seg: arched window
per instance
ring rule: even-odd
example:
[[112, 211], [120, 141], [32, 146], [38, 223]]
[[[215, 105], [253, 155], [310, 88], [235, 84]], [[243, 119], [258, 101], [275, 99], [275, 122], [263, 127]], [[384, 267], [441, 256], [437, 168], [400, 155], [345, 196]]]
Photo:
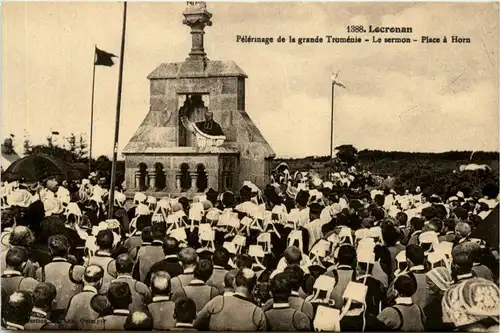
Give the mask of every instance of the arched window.
[[206, 190], [208, 183], [207, 175], [205, 171], [205, 168], [203, 164], [199, 164], [198, 166], [197, 164], [197, 178], [196, 183], [197, 191], [199, 192], [203, 192]]
[[142, 191], [146, 190], [148, 188], [147, 175], [147, 165], [144, 163], [140, 163], [138, 167], [139, 171], [139, 190]]
[[156, 180], [155, 185], [156, 183], [156, 190], [161, 191], [166, 188], [166, 179], [164, 169], [164, 167], [162, 163], [156, 163], [154, 166], [155, 170]]
[[179, 112], [179, 122], [178, 141], [178, 145], [182, 147], [191, 147], [196, 145], [196, 141], [194, 135], [184, 127], [181, 123], [181, 118], [186, 116], [189, 121], [194, 123], [206, 120], [205, 119], [205, 111], [209, 105], [209, 94], [179, 94], [178, 97], [178, 105], [180, 105]]
[[184, 163], [180, 165], [180, 186], [182, 191], [188, 191], [191, 187], [191, 177], [189, 171], [189, 165], [185, 163]]

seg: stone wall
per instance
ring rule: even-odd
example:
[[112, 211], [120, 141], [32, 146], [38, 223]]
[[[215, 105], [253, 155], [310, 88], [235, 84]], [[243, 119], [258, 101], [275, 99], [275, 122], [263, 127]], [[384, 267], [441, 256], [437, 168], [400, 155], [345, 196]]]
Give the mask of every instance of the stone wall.
[[[219, 123], [224, 130], [226, 135], [227, 141], [236, 141], [236, 131], [233, 127], [233, 112], [237, 112], [238, 106], [238, 77], [221, 77], [217, 78], [195, 78], [173, 79], [159, 79], [151, 80], [150, 87], [151, 92], [150, 103], [150, 110], [165, 113], [165, 117], [166, 123], [160, 125], [172, 128], [168, 137], [169, 146], [178, 146], [178, 127], [183, 125], [179, 123], [178, 110], [183, 105], [179, 105], [179, 94], [192, 94], [196, 93], [205, 94], [209, 94], [210, 104], [210, 109], [214, 114], [214, 120]], [[155, 119], [151, 119], [151, 124], [158, 123]]]
[[[203, 165], [208, 179], [207, 186], [216, 190], [224, 186], [222, 182], [224, 176], [233, 176], [231, 183], [234, 187], [230, 190], [235, 190], [234, 186], [238, 184], [239, 162], [237, 156], [233, 155], [207, 154], [198, 154], [200, 155], [188, 154], [130, 154], [126, 156], [125, 163], [126, 172], [125, 173], [126, 186], [128, 191], [138, 191], [136, 175], [141, 163], [146, 165], [148, 176], [147, 182], [149, 186], [146, 192], [155, 192], [151, 179], [156, 177], [155, 168], [157, 164], [161, 164], [165, 176], [166, 184], [165, 188], [157, 190], [156, 192], [174, 193], [179, 191], [177, 180], [183, 163], [189, 165], [189, 173], [193, 179], [197, 176], [198, 165]], [[223, 165], [230, 165], [230, 168]]]

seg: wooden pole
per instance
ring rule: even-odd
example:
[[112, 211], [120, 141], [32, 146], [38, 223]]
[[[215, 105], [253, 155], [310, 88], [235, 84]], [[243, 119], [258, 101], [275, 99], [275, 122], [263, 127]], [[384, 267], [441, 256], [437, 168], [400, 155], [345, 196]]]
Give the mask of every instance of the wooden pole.
[[119, 129], [120, 123], [121, 99], [123, 74], [124, 56], [126, 26], [127, 5], [127, 1], [124, 2], [122, 35], [121, 44], [118, 85], [117, 104], [115, 122], [115, 131], [113, 147], [113, 153], [112, 168], [110, 184], [109, 201], [108, 217], [109, 219], [113, 218], [115, 182], [116, 174], [116, 166], [118, 150]]
[[329, 165], [330, 163], [329, 172], [330, 173], [327, 178], [329, 181], [333, 172], [333, 150], [334, 120], [334, 93], [335, 81], [332, 81], [331, 92], [331, 107], [330, 136], [330, 156]]
[[92, 89], [91, 102], [90, 123], [90, 130], [89, 151], [89, 160], [88, 164], [89, 170], [89, 175], [91, 172], [92, 151], [93, 143], [93, 121], [94, 101], [94, 97], [95, 77], [95, 68], [96, 44], [95, 47], [93, 57], [93, 70]]
[[334, 158], [333, 157], [333, 144], [334, 120], [334, 92], [335, 82], [332, 82], [331, 102], [331, 121], [330, 140], [330, 159]]

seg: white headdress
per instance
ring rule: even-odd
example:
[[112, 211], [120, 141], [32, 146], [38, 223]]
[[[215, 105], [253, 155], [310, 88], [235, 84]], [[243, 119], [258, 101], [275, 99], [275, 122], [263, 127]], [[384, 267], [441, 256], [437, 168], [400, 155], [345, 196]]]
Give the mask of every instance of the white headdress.
[[143, 193], [139, 192], [136, 192], [134, 196], [134, 203], [143, 203], [147, 200], [147, 196]]
[[126, 195], [118, 191], [115, 191], [114, 194], [114, 201], [117, 206], [122, 207], [123, 207], [124, 204], [126, 200]]
[[63, 186], [59, 186], [57, 191], [56, 193], [57, 197], [63, 205], [68, 205], [70, 202], [70, 192], [65, 188]]
[[49, 197], [44, 199], [43, 203], [45, 211], [45, 216], [57, 215], [63, 212], [63, 208], [60, 202], [60, 201], [55, 198], [51, 198]]
[[265, 257], [265, 253], [261, 245], [250, 245], [248, 254], [257, 262], [252, 265], [252, 268], [257, 267], [263, 269], [264, 271], [265, 267], [260, 260]]
[[30, 204], [32, 200], [32, 195], [26, 190], [22, 189], [18, 189], [13, 191], [7, 196], [7, 202], [9, 206], [17, 206], [25, 208], [29, 207]]
[[70, 202], [66, 208], [65, 214], [68, 218], [69, 215], [73, 215], [75, 217], [77, 224], [80, 224], [82, 217], [83, 216], [81, 210], [78, 205], [78, 204], [74, 202]]

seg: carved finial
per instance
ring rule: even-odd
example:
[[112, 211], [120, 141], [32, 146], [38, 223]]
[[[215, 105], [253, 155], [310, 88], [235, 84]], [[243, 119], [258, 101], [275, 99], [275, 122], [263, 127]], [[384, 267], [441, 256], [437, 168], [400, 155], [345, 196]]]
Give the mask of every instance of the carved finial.
[[183, 23], [191, 28], [192, 42], [192, 46], [191, 51], [189, 54], [191, 60], [202, 60], [206, 59], [206, 54], [204, 50], [204, 27], [213, 25], [212, 24], [211, 20], [212, 14], [206, 10], [206, 2], [200, 1], [187, 2], [187, 7], [183, 14], [185, 18], [183, 21]]
[[203, 1], [188, 1], [187, 4], [187, 10], [191, 10], [189, 9], [195, 10], [206, 9], [206, 3]]

